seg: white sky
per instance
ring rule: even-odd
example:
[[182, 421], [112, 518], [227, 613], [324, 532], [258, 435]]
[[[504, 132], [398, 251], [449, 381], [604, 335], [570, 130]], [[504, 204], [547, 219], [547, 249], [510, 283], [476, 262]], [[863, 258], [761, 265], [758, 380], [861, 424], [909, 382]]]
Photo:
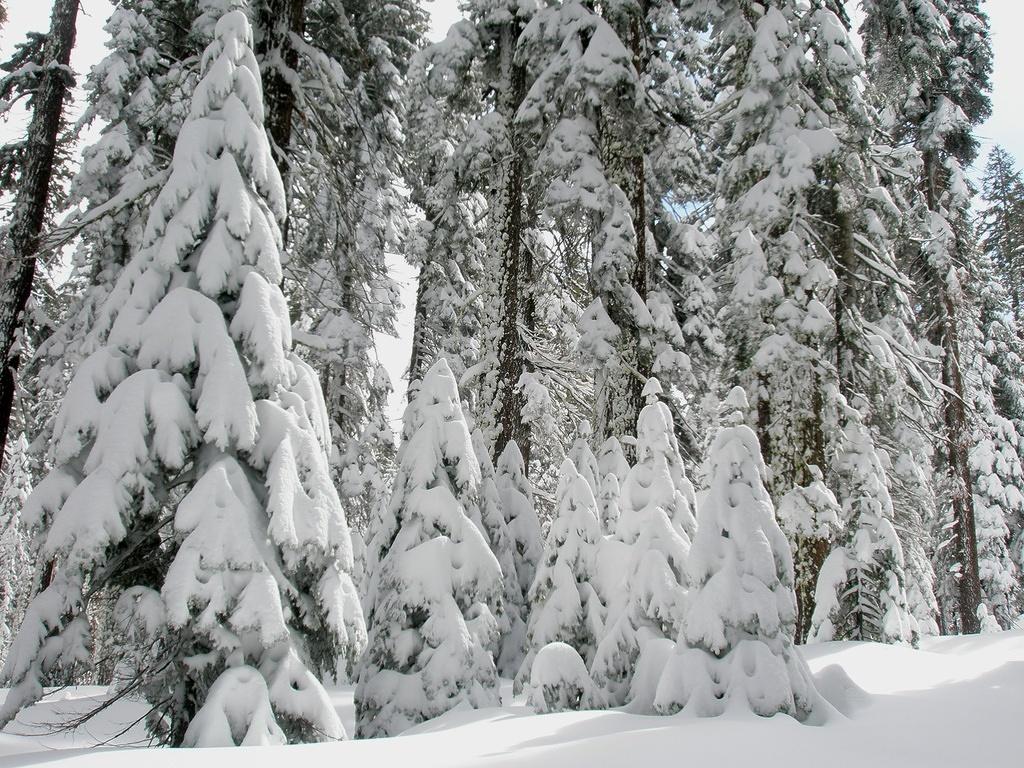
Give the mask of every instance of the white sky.
[[[1019, 32], [1024, 26], [1024, 0], [989, 0], [984, 5], [990, 17], [994, 49], [993, 116], [977, 130], [983, 144], [980, 165], [992, 144], [1001, 144], [1018, 160], [1018, 164], [1024, 164], [1024, 101], [1019, 78], [1024, 78], [1024, 51]], [[389, 372], [396, 389], [390, 408], [393, 422], [400, 419], [404, 398], [405, 382], [401, 379], [408, 361], [411, 336], [414, 298], [414, 272], [400, 260], [393, 264], [394, 275], [403, 285], [404, 308], [399, 317], [398, 338], [379, 337], [378, 344], [381, 360]], [[105, 34], [102, 28], [112, 8], [109, 0], [82, 0], [77, 41], [71, 64], [82, 75], [104, 55]], [[45, 0], [8, 0], [9, 20], [0, 34], [0, 61], [8, 59], [16, 43], [22, 40], [28, 31], [46, 32], [49, 25], [50, 3]], [[460, 17], [457, 0], [436, 0], [428, 5], [431, 15], [431, 38], [436, 39], [443, 37], [449, 25]], [[0, 124], [0, 142], [21, 130], [22, 122], [16, 118], [9, 124]]]

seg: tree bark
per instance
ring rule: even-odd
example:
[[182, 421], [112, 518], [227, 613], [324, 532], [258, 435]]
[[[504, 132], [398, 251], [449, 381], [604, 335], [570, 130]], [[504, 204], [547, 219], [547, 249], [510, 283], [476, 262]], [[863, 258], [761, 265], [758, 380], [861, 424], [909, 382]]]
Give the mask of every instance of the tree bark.
[[429, 362], [427, 346], [428, 326], [428, 303], [427, 299], [429, 271], [432, 265], [425, 262], [420, 267], [417, 282], [417, 288], [410, 356], [407, 375], [408, 382], [407, 399], [411, 402], [415, 392], [415, 385], [423, 376]]
[[[255, 47], [255, 54], [265, 69], [262, 74], [265, 112], [265, 125], [274, 145], [281, 174], [287, 184], [290, 173], [290, 148], [295, 102], [295, 94], [285, 75], [285, 71], [294, 71], [298, 65], [298, 51], [291, 43], [290, 34], [302, 35], [305, 28], [305, 12], [306, 0], [264, 0], [257, 9], [256, 24], [261, 33]], [[282, 224], [282, 235], [284, 242], [288, 242], [288, 218]]]
[[[617, 346], [621, 361], [613, 373], [598, 376], [599, 389], [607, 390], [599, 400], [598, 440], [634, 433], [639, 413], [644, 406], [643, 389], [652, 372], [651, 350], [642, 344], [641, 332], [630, 308], [619, 296], [606, 296], [606, 311], [621, 333]], [[635, 235], [635, 254], [628, 273], [629, 285], [644, 302], [648, 297], [650, 277], [650, 261], [647, 249], [648, 216], [646, 202], [646, 181], [645, 160], [648, 142], [644, 125], [615, 125], [605, 123], [610, 139], [605, 148], [605, 164], [613, 181], [619, 184], [629, 200]], [[649, 54], [645, 45], [647, 2], [642, 2], [621, 25], [619, 32], [623, 41], [628, 44], [636, 71], [642, 78], [647, 69]], [[629, 445], [623, 445], [625, 456], [632, 462], [633, 447]]]
[[3, 251], [0, 267], [0, 339], [3, 367], [0, 377], [0, 467], [7, 440], [14, 401], [17, 373], [21, 360], [18, 339], [24, 324], [23, 314], [32, 292], [38, 249], [48, 207], [54, 162], [65, 102], [74, 80], [69, 68], [71, 52], [74, 47], [79, 0], [55, 0], [51, 17], [51, 25], [44, 49], [44, 70], [33, 98], [33, 113], [29, 124], [24, 164], [16, 193], [7, 244]]
[[526, 67], [513, 61], [514, 47], [522, 26], [514, 21], [503, 28], [501, 38], [503, 67], [507, 72], [505, 94], [500, 108], [506, 119], [511, 155], [501, 194], [503, 198], [500, 208], [504, 213], [500, 265], [499, 301], [501, 308], [501, 328], [497, 347], [498, 375], [496, 398], [498, 403], [497, 420], [498, 430], [493, 452], [496, 461], [510, 440], [516, 441], [528, 469], [531, 443], [529, 430], [522, 417], [525, 401], [519, 382], [526, 365], [525, 344], [521, 330], [526, 308], [524, 292], [529, 279], [524, 251], [524, 228], [525, 224], [523, 186], [526, 165], [524, 138], [514, 122], [515, 113], [526, 94]]
[[[961, 309], [956, 297], [949, 291], [948, 276], [931, 270], [931, 287], [935, 294], [933, 311], [938, 316], [934, 319], [930, 341], [943, 349], [941, 372], [941, 411], [946, 443], [946, 472], [950, 487], [954, 529], [954, 548], [960, 569], [958, 584], [958, 609], [962, 632], [975, 633], [981, 630], [976, 611], [981, 601], [981, 593], [971, 472], [968, 459], [970, 432], [966, 389], [962, 373], [960, 335], [962, 322]], [[930, 212], [939, 210], [942, 187], [946, 184], [939, 159], [933, 150], [924, 153], [924, 176], [926, 201]], [[958, 259], [954, 259], [950, 269], [956, 269]]]

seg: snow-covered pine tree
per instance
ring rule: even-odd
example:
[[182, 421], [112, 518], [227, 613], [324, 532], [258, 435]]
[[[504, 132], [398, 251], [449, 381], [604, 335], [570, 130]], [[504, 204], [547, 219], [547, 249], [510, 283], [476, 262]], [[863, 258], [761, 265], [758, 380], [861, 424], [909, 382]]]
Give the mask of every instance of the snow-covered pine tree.
[[177, 143], [168, 178], [153, 204], [140, 249], [124, 271], [108, 303], [113, 322], [108, 343], [80, 364], [56, 421], [51, 470], [26, 503], [26, 523], [47, 528], [41, 555], [56, 559], [55, 577], [31, 604], [2, 674], [13, 686], [0, 714], [5, 722], [40, 695], [47, 674], [87, 660], [89, 598], [106, 586], [118, 586], [135, 597], [122, 634], [139, 638], [150, 661], [131, 686], [150, 701], [149, 729], [162, 742], [197, 745], [337, 739], [345, 733], [317, 676], [333, 671], [339, 657], [352, 661], [365, 643], [363, 619], [351, 577], [351, 540], [327, 464], [329, 437], [319, 383], [312, 370], [291, 352], [290, 326], [281, 281], [279, 219], [284, 213], [283, 189], [262, 124], [262, 93], [246, 14], [234, 7], [221, 14], [202, 60], [202, 75]]
[[992, 61], [987, 20], [976, 0], [867, 0], [862, 33], [870, 74], [893, 117], [896, 137], [914, 145], [921, 156], [920, 171], [914, 181], [913, 213], [919, 228], [915, 238], [906, 244], [906, 256], [918, 271], [920, 318], [928, 339], [942, 355], [937, 376], [941, 401], [937, 421], [942, 436], [935, 461], [943, 484], [943, 506], [949, 505], [948, 546], [942, 546], [944, 572], [952, 574], [943, 609], [963, 632], [977, 632], [979, 623], [977, 608], [981, 598], [969, 453], [972, 433], [970, 403], [964, 372], [973, 355], [968, 332], [971, 310], [969, 305], [976, 279], [971, 251], [971, 187], [963, 169], [976, 158], [978, 143], [972, 131], [990, 112], [988, 93]]
[[426, 46], [414, 56], [409, 66], [407, 92], [407, 181], [412, 202], [423, 212], [423, 219], [410, 238], [405, 258], [419, 270], [409, 368], [410, 398], [414, 395], [416, 382], [424, 375], [434, 359], [444, 357], [459, 377], [479, 362], [482, 318], [477, 282], [483, 280], [486, 240], [481, 224], [486, 212], [486, 198], [459, 182], [455, 167], [454, 153], [464, 140], [469, 122], [482, 110], [473, 67], [480, 44], [473, 23], [465, 19], [452, 26], [444, 40]]
[[717, 716], [731, 708], [746, 708], [763, 717], [785, 712], [802, 722], [823, 714], [824, 701], [816, 691], [811, 673], [795, 646], [796, 610], [792, 559], [787, 540], [775, 520], [773, 505], [765, 486], [766, 470], [754, 432], [742, 422], [748, 407], [743, 389], [736, 387], [723, 404], [723, 422], [709, 449], [709, 488], [700, 505], [698, 529], [689, 556], [687, 570], [691, 584], [686, 621], [678, 638], [677, 648], [665, 668], [655, 696], [655, 709], [667, 715], [681, 710], [700, 717]]
[[556, 494], [556, 507], [544, 548], [544, 553], [528, 596], [531, 607], [527, 638], [528, 652], [515, 679], [517, 692], [530, 682], [536, 656], [549, 643], [562, 642], [572, 647], [588, 665], [592, 662], [602, 632], [603, 606], [593, 583], [596, 576], [597, 550], [601, 535], [596, 501], [587, 479], [578, 472], [572, 461], [567, 458], [561, 464], [559, 484]]
[[[680, 181], [677, 151], [683, 143], [675, 133], [682, 129], [670, 105], [690, 95], [678, 70], [684, 60], [649, 40], [675, 40], [668, 28], [674, 19], [669, 4], [595, 6], [576, 0], [569, 0], [542, 8], [528, 23], [519, 42], [517, 58], [530, 64], [536, 75], [516, 118], [540, 149], [536, 167], [544, 177], [543, 214], [558, 223], [560, 237], [584, 244], [580, 255], [590, 259], [589, 279], [592, 299], [580, 318], [578, 348], [589, 368], [595, 372], [597, 438], [630, 433], [643, 402], [641, 392], [648, 375], [658, 370], [677, 379], [690, 363], [679, 349], [684, 340], [670, 299], [661, 292], [662, 270], [655, 270], [655, 257], [672, 263], [675, 239], [665, 234], [659, 244], [650, 233], [655, 219], [668, 231], [678, 224], [678, 216], [671, 211], [672, 186]], [[656, 135], [665, 149], [656, 174], [648, 172]], [[664, 106], [664, 114], [655, 114], [654, 105]], [[665, 92], [648, 94], [648, 85]]]
[[[772, 496], [781, 501], [791, 490], [811, 487], [816, 466], [845, 504], [844, 444], [839, 438], [850, 419], [862, 418], [850, 404], [867, 409], [873, 404], [864, 396], [871, 372], [881, 369], [875, 350], [881, 338], [867, 311], [877, 313], [873, 285], [910, 284], [894, 267], [886, 223], [900, 214], [881, 184], [881, 169], [899, 168], [901, 156], [879, 145], [875, 121], [858, 84], [865, 66], [848, 33], [848, 22], [842, 5], [831, 0], [782, 1], [764, 5], [685, 3], [684, 14], [698, 29], [709, 26], [716, 57], [717, 83], [726, 93], [716, 139], [724, 158], [718, 176], [716, 221], [729, 257], [725, 266], [729, 297], [722, 317], [732, 354], [728, 375], [751, 394], [752, 418], [769, 465]], [[806, 637], [814, 607], [814, 586], [829, 549], [829, 541], [799, 533], [794, 541], [798, 591], [798, 639]], [[872, 454], [872, 465], [885, 465], [868, 428], [861, 446]], [[877, 491], [888, 499], [888, 480], [884, 475]]]
[[613, 706], [628, 702], [633, 674], [644, 645], [653, 639], [677, 637], [685, 621], [686, 560], [695, 526], [693, 489], [686, 477], [676, 446], [671, 411], [658, 398], [661, 389], [656, 379], [650, 379], [643, 391], [647, 401], [638, 418], [636, 446], [637, 464], [631, 468], [621, 488], [620, 515], [613, 539], [625, 547], [627, 553], [619, 567], [625, 566], [625, 573], [601, 573], [600, 588], [608, 609], [606, 626], [591, 668], [594, 678]]
[[443, 357], [424, 376], [404, 416], [404, 433], [387, 524], [378, 535], [384, 542], [384, 557], [373, 573], [368, 601], [369, 643], [359, 665], [356, 693], [357, 733], [364, 738], [395, 735], [411, 726], [440, 715], [461, 704], [477, 707], [498, 705], [498, 678], [490, 650], [497, 638], [496, 614], [502, 598], [502, 573], [484, 535], [473, 519], [482, 477], [461, 406], [455, 377]]
[[510, 440], [515, 440], [529, 468], [534, 427], [530, 424], [523, 374], [530, 372], [530, 335], [536, 323], [536, 302], [533, 297], [534, 260], [540, 244], [536, 228], [539, 197], [535, 190], [537, 175], [532, 171], [537, 152], [532, 143], [533, 138], [515, 119], [528, 90], [530, 63], [515, 55], [517, 42], [537, 6], [508, 0], [470, 0], [464, 9], [477, 34], [479, 77], [490, 105], [469, 127], [464, 145], [457, 150], [461, 180], [486, 195], [492, 231], [489, 247], [496, 276], [490, 281], [484, 356], [478, 374], [481, 380], [480, 413], [482, 423], [492, 439], [494, 454], [499, 456]]
[[13, 637], [22, 622], [25, 604], [30, 596], [32, 577], [32, 565], [29, 546], [21, 520], [21, 511], [32, 489], [32, 480], [28, 457], [29, 445], [23, 434], [8, 445], [9, 455], [4, 463], [2, 488], [0, 486], [0, 664], [5, 659]]
[[[809, 208], [816, 166], [839, 151], [839, 143], [806, 85], [806, 45], [796, 2], [785, 0], [763, 6], [731, 1], [713, 7], [688, 2], [686, 12], [698, 28], [710, 26], [717, 85], [730, 94], [718, 123], [716, 143], [723, 153], [717, 184], [719, 240], [730, 256], [724, 268], [727, 296], [723, 313], [723, 332], [731, 355], [726, 365], [728, 378], [744, 387], [750, 396], [751, 416], [770, 471], [771, 493], [779, 500], [794, 488], [806, 488], [814, 482], [810, 467], [827, 468], [824, 424], [826, 383], [834, 374], [827, 355], [827, 342], [835, 322], [825, 303], [837, 282], [828, 258], [816, 250]], [[798, 579], [802, 585], [813, 585], [828, 548], [823, 542], [798, 540]], [[814, 586], [797, 595], [809, 615]]]
[[286, 285], [296, 318], [295, 339], [321, 374], [335, 448], [331, 456], [337, 481], [351, 521], [364, 526], [377, 507], [392, 472], [394, 438], [387, 424], [386, 411], [391, 384], [380, 363], [376, 345], [377, 334], [394, 334], [400, 294], [389, 261], [405, 249], [412, 223], [403, 179], [405, 130], [405, 75], [412, 53], [422, 44], [426, 15], [418, 3], [407, 0], [376, 6], [362, 0], [257, 0], [254, 4], [258, 60], [271, 86], [266, 99], [268, 128], [286, 174], [288, 221], [286, 233], [292, 257], [285, 267]]
[[1024, 589], [1020, 574], [1022, 533], [1024, 522], [1024, 466], [1021, 459], [1024, 443], [1022, 434], [1024, 397], [1022, 344], [1013, 315], [1012, 302], [989, 261], [984, 257], [978, 269], [981, 294], [979, 298], [974, 343], [981, 354], [971, 359], [967, 373], [967, 385], [975, 419], [969, 461], [973, 480], [972, 491], [975, 510], [981, 593], [987, 616], [1004, 628], [1009, 628], [1021, 612]]
[[1002, 147], [996, 145], [989, 152], [982, 182], [982, 194], [985, 204], [979, 224], [980, 249], [994, 267], [1009, 296], [1014, 318], [1019, 327], [1024, 320], [1024, 215], [1024, 180], [1011, 155]]
[[846, 405], [841, 421], [845, 425], [837, 443], [836, 471], [842, 480], [842, 527], [837, 543], [823, 563], [816, 585], [808, 640], [823, 641], [846, 639], [893, 643], [916, 643], [919, 633], [917, 623], [908, 605], [902, 546], [893, 523], [894, 513], [885, 471], [866, 427], [855, 409]]
[[504, 677], [513, 677], [521, 666], [526, 646], [527, 622], [529, 611], [516, 569], [515, 556], [516, 549], [502, 508], [501, 495], [497, 486], [495, 468], [488, 452], [483, 434], [479, 429], [474, 429], [472, 436], [473, 449], [481, 469], [481, 480], [478, 502], [481, 523], [490, 548], [501, 568], [503, 588], [501, 610], [497, 617], [499, 634], [493, 649], [493, 654], [498, 672]]
[[[533, 486], [526, 474], [523, 458], [515, 441], [509, 441], [499, 458], [496, 467], [496, 481], [503, 511], [512, 543], [512, 553], [522, 595], [526, 596], [531, 588], [543, 554], [543, 539], [541, 527], [534, 502]], [[529, 603], [524, 604], [526, 611], [522, 618], [528, 621]]]
[[102, 124], [97, 140], [82, 150], [82, 162], [69, 187], [69, 204], [86, 208], [61, 226], [67, 237], [76, 232], [81, 239], [72, 257], [72, 275], [61, 289], [72, 301], [59, 327], [38, 347], [41, 385], [58, 402], [75, 367], [105, 341], [94, 332], [98, 315], [119, 274], [141, 242], [149, 205], [166, 177], [166, 168], [182, 116], [168, 103], [180, 96], [171, 88], [174, 80], [163, 75], [170, 65], [163, 50], [169, 43], [160, 30], [161, 15], [151, 0], [130, 0], [118, 4], [105, 24], [107, 55], [92, 68], [86, 80], [88, 105], [78, 125]]

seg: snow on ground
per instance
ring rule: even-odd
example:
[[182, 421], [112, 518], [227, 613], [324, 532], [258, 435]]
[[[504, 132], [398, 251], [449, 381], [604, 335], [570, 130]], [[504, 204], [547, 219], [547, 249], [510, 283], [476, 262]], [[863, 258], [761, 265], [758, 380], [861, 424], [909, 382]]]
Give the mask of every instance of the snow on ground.
[[[904, 768], [964, 765], [986, 767], [1019, 764], [1021, 717], [1024, 711], [1024, 631], [927, 640], [922, 650], [865, 643], [830, 643], [803, 649], [824, 691], [848, 716], [837, 714], [823, 727], [804, 726], [783, 715], [769, 720], [734, 714], [712, 719], [642, 716], [608, 711], [535, 715], [515, 702], [501, 709], [453, 712], [396, 738], [335, 744], [220, 750], [170, 750], [102, 746], [143, 713], [139, 703], [119, 702], [74, 733], [52, 733], [51, 723], [94, 706], [103, 693], [102, 688], [85, 687], [58, 692], [30, 710], [0, 735], [0, 767], [45, 765], [50, 768], [171, 768], [187, 759], [189, 768], [261, 768], [299, 759], [304, 768], [319, 766], [415, 766], [419, 768], [471, 766], [544, 766], [601, 768], [615, 766], [756, 766], [762, 768], [897, 766]], [[353, 719], [351, 688], [342, 687], [331, 694], [349, 733]], [[112, 744], [137, 745], [145, 739], [139, 725], [114, 738]], [[504, 686], [503, 700], [510, 701], [510, 686]]]

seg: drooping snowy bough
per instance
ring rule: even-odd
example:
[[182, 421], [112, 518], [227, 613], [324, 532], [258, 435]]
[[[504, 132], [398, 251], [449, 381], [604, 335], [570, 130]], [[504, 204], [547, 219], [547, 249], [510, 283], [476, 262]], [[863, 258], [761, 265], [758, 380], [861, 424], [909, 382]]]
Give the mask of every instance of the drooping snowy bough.
[[355, 698], [358, 734], [362, 737], [392, 736], [420, 722], [439, 716], [463, 702], [475, 707], [498, 706], [498, 677], [490, 650], [497, 640], [497, 616], [503, 589], [501, 569], [481, 529], [474, 520], [482, 476], [461, 406], [454, 375], [443, 357], [427, 372], [405, 414], [402, 443], [398, 455], [398, 469], [387, 519], [375, 539], [385, 554], [371, 576], [368, 598], [369, 646], [360, 663]]
[[685, 624], [658, 687], [653, 706], [664, 715], [682, 710], [700, 717], [715, 716], [733, 708], [766, 717], [786, 712], [802, 722], [824, 714], [827, 705], [817, 692], [809, 670], [793, 643], [796, 615], [792, 554], [785, 536], [775, 520], [773, 505], [764, 485], [765, 468], [755, 433], [741, 421], [748, 405], [742, 389], [735, 387], [724, 405], [727, 421], [719, 430], [709, 450], [709, 487], [699, 509], [697, 532], [688, 558], [689, 591]]
[[90, 598], [104, 587], [123, 591], [116, 613], [130, 679], [118, 682], [122, 690], [140, 692], [150, 703], [149, 729], [163, 742], [202, 746], [339, 739], [345, 732], [318, 678], [334, 671], [339, 658], [352, 662], [366, 642], [362, 613], [351, 577], [352, 553], [349, 530], [328, 469], [329, 432], [317, 375], [292, 353], [288, 309], [281, 291], [280, 222], [285, 212], [283, 189], [264, 128], [261, 82], [246, 14], [236, 9], [222, 13], [202, 60], [202, 75], [177, 141], [168, 179], [151, 208], [141, 248], [125, 269], [99, 319], [108, 342], [80, 364], [55, 425], [51, 470], [26, 503], [25, 521], [46, 531], [41, 555], [54, 561], [53, 578], [31, 604], [3, 671], [3, 680], [13, 687], [0, 712], [3, 723], [41, 696], [49, 675], [89, 662], [90, 631], [86, 610]]

